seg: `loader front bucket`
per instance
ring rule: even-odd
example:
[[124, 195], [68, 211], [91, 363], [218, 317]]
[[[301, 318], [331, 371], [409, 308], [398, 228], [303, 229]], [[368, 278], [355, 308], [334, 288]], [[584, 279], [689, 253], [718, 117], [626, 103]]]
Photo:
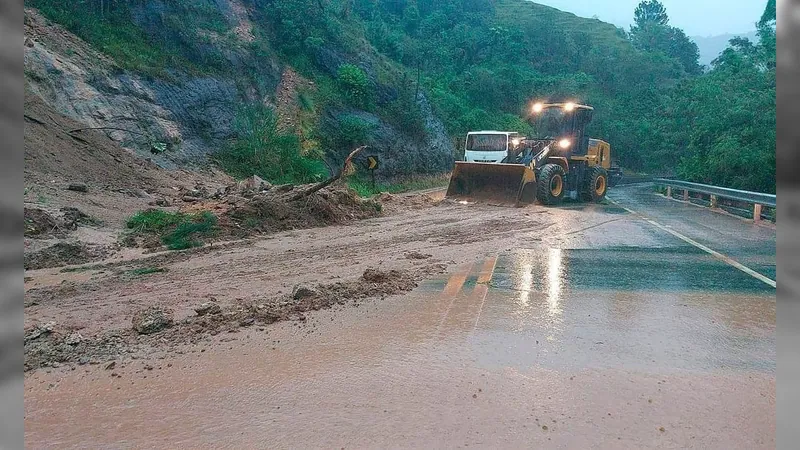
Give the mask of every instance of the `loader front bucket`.
[[524, 187], [530, 183], [535, 183], [535, 173], [525, 165], [512, 164], [456, 162], [447, 192], [446, 197], [450, 199], [462, 201], [470, 201], [510, 206], [517, 206], [527, 203], [533, 203], [535, 188], [531, 190], [532, 186]]

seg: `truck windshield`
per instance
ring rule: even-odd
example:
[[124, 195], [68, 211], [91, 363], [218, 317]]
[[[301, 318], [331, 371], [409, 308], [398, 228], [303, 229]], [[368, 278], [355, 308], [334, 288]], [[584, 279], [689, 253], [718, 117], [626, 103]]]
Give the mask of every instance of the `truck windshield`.
[[496, 151], [507, 151], [507, 145], [508, 139], [506, 135], [494, 134], [472, 134], [467, 137], [466, 150], [469, 151], [479, 151], [483, 152]]

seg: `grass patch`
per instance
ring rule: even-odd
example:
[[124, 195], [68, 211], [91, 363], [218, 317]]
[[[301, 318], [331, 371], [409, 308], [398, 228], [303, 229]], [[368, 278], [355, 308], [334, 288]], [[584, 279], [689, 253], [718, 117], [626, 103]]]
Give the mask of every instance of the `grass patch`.
[[188, 220], [181, 223], [171, 232], [161, 237], [163, 242], [169, 250], [183, 250], [202, 246], [202, 242], [197, 238], [205, 236], [210, 236], [215, 233], [217, 224], [217, 218], [209, 212], [203, 212], [198, 215], [189, 217]]
[[449, 182], [449, 175], [444, 175], [417, 177], [403, 180], [397, 180], [390, 182], [377, 182], [373, 190], [371, 181], [363, 177], [354, 177], [348, 180], [348, 186], [359, 194], [363, 198], [370, 197], [376, 194], [387, 192], [393, 194], [410, 192], [436, 188], [443, 188], [447, 186]]
[[183, 214], [169, 212], [153, 209], [149, 209], [135, 214], [127, 222], [127, 227], [132, 230], [145, 233], [157, 233], [171, 227], [174, 227], [185, 221], [187, 216]]
[[217, 153], [214, 158], [220, 167], [235, 178], [242, 179], [255, 175], [276, 184], [299, 184], [319, 181], [328, 174], [323, 162], [310, 155], [305, 155], [298, 135], [280, 133], [277, 128], [277, 116], [271, 108], [259, 105], [246, 107], [239, 111], [235, 121], [237, 137], [227, 148]]
[[162, 243], [170, 250], [181, 250], [203, 246], [201, 238], [214, 236], [218, 230], [217, 225], [218, 221], [217, 217], [207, 211], [196, 214], [185, 214], [177, 212], [166, 212], [161, 210], [151, 209], [136, 214], [128, 220], [127, 227], [135, 233], [144, 234], [154, 234], [159, 235]]
[[140, 268], [132, 270], [126, 272], [127, 275], [135, 277], [143, 276], [151, 274], [159, 273], [163, 273], [167, 272], [167, 269], [159, 267], [146, 267], [144, 268]]

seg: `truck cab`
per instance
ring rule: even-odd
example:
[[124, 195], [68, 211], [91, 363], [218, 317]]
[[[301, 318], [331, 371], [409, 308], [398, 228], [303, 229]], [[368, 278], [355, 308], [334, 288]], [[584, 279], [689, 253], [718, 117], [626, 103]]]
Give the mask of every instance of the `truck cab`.
[[518, 132], [490, 131], [477, 131], [468, 133], [465, 145], [465, 161], [470, 162], [493, 163], [500, 163], [508, 157], [509, 151], [514, 149], [524, 139]]

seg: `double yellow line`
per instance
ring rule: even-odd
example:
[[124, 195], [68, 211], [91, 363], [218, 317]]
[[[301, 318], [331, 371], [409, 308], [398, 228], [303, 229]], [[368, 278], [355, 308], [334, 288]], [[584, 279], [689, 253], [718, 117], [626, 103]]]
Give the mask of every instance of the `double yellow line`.
[[[476, 315], [475, 326], [477, 325], [488, 294], [489, 284], [493, 276], [496, 266], [498, 257], [496, 255], [485, 259], [478, 273], [477, 283], [467, 300], [468, 304], [475, 304], [480, 303], [478, 311]], [[466, 281], [473, 272], [474, 263], [465, 267], [452, 275], [449, 279], [442, 293], [442, 300], [449, 300], [449, 304], [442, 317], [439, 324], [440, 329], [449, 315]]]

